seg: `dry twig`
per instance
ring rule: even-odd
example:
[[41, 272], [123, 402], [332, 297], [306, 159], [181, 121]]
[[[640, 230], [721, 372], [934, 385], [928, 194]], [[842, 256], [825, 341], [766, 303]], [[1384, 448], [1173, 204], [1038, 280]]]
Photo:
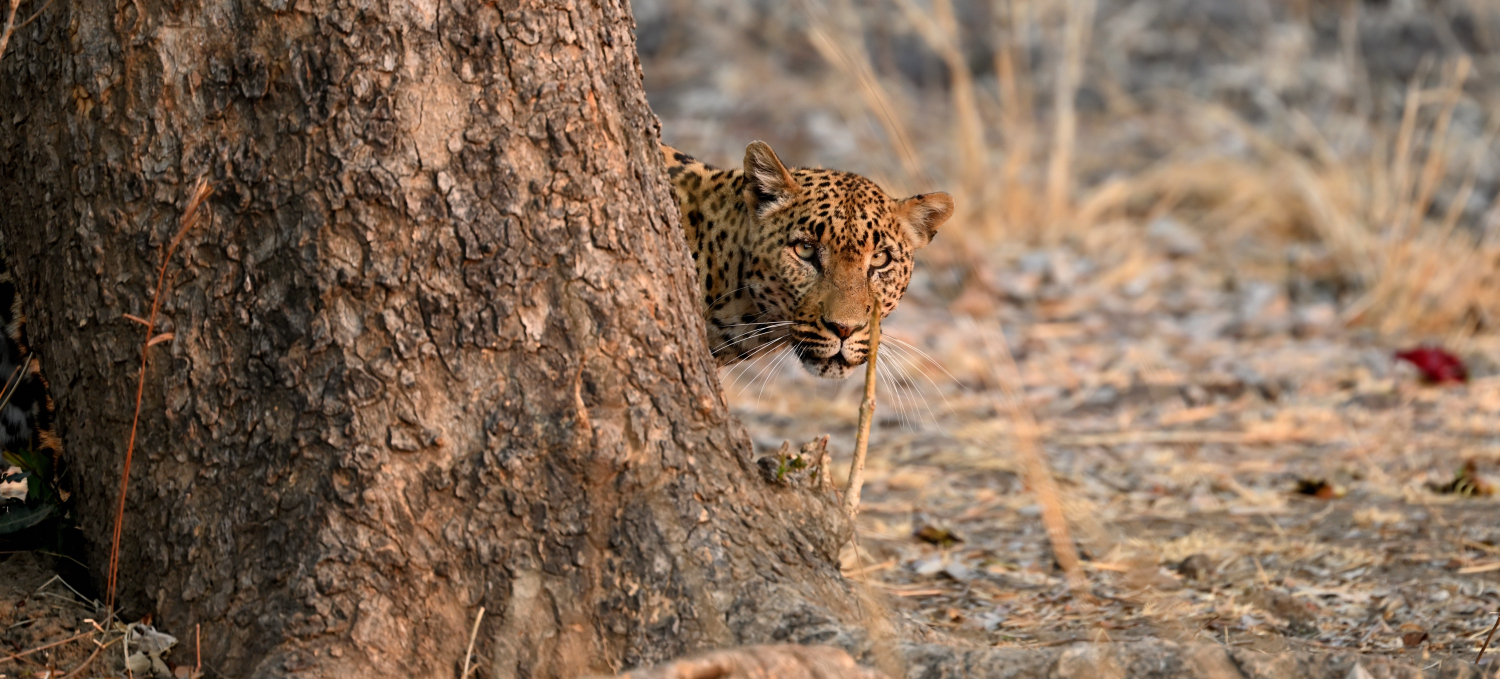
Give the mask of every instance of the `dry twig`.
[[22, 0], [10, 0], [10, 6], [6, 22], [3, 30], [0, 34], [0, 57], [3, 57], [11, 37], [17, 27], [15, 21], [17, 12]]
[[1500, 612], [1497, 612], [1496, 621], [1487, 635], [1484, 643], [1479, 651], [1475, 661], [1476, 665], [1482, 661], [1483, 657], [1495, 634], [1497, 629], [1500, 629]]
[[843, 509], [852, 523], [857, 513], [863, 481], [863, 475], [871, 425], [876, 402], [876, 376], [878, 350], [880, 339], [880, 326], [881, 304], [879, 299], [872, 299], [869, 349], [866, 364], [866, 372], [863, 398], [860, 405], [858, 426], [853, 460], [844, 496]]
[[464, 661], [461, 679], [468, 679], [470, 675], [473, 650], [480, 624], [484, 616], [486, 609], [481, 606], [477, 612], [465, 656]]

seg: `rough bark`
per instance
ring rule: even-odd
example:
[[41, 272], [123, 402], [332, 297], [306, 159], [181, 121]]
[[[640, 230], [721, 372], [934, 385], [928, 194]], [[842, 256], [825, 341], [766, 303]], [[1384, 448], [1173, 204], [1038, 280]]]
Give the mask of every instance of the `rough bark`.
[[837, 508], [830, 498], [757, 481], [747, 438], [727, 415], [697, 315], [689, 259], [656, 150], [657, 125], [643, 97], [628, 8], [619, 0], [582, 3], [523, 0], [137, 0], [57, 3], [18, 35], [0, 69], [1, 231], [52, 379], [71, 462], [78, 520], [95, 572], [105, 569], [116, 489], [133, 406], [140, 328], [123, 314], [145, 315], [161, 254], [196, 178], [213, 180], [212, 220], [188, 237], [173, 266], [160, 329], [176, 336], [152, 351], [122, 548], [120, 597], [127, 615], [155, 614], [158, 625], [181, 634], [201, 623], [205, 663], [224, 676], [457, 676], [477, 608], [487, 607], [475, 652], [483, 677], [546, 677], [611, 672], [723, 644], [774, 641], [833, 643], [869, 659], [869, 635], [849, 623], [867, 612], [836, 573]]

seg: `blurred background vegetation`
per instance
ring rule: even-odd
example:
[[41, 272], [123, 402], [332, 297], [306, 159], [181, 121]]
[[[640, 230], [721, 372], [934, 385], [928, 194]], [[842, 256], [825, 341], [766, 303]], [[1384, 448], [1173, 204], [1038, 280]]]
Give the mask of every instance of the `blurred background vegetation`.
[[955, 194], [960, 211], [928, 258], [930, 274], [941, 269], [948, 297], [970, 294], [977, 312], [997, 284], [986, 271], [1039, 246], [1085, 253], [1105, 268], [1127, 262], [1148, 236], [1187, 238], [1181, 247], [1202, 247], [1225, 273], [1227, 286], [1247, 278], [1276, 281], [1297, 301], [1333, 304], [1339, 322], [1381, 334], [1456, 342], [1500, 327], [1500, 159], [1494, 151], [1500, 88], [1500, 4], [1489, 0], [872, 0], [641, 0], [634, 3], [647, 90], [669, 143], [714, 163], [735, 166], [748, 140], [765, 138], [787, 162], [867, 173], [896, 194], [939, 189]]

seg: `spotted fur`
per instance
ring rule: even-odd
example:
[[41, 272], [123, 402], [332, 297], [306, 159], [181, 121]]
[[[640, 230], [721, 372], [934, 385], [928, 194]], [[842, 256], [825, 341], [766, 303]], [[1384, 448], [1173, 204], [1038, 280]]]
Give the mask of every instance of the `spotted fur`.
[[29, 349], [26, 338], [25, 321], [14, 277], [4, 262], [0, 260], [0, 329], [4, 330], [0, 342], [0, 383], [9, 397], [0, 411], [0, 448], [12, 451], [24, 449], [46, 454], [56, 462], [60, 460], [63, 448], [55, 430], [55, 411], [48, 384], [43, 375], [40, 357]]
[[896, 308], [910, 281], [914, 253], [929, 242], [954, 209], [948, 193], [923, 194], [900, 200], [892, 199], [873, 182], [853, 173], [820, 169], [786, 168], [768, 145], [758, 141], [747, 146], [743, 169], [722, 170], [709, 167], [663, 144], [662, 149], [698, 273], [703, 312], [713, 355], [721, 367], [789, 345], [809, 372], [822, 377], [844, 378], [867, 360], [872, 299], [880, 300], [882, 318]]

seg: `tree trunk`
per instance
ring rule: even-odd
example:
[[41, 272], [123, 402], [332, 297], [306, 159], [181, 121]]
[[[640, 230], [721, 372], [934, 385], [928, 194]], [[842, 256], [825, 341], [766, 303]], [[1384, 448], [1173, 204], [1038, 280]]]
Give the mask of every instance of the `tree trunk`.
[[727, 413], [706, 344], [687, 253], [656, 146], [659, 128], [643, 96], [629, 10], [620, 0], [583, 3], [524, 0], [137, 0], [55, 3], [17, 35], [0, 69], [1, 229], [55, 393], [88, 560], [103, 581], [144, 329], [124, 315], [147, 316], [162, 256], [197, 177], [212, 180], [211, 219], [189, 234], [171, 266], [158, 328], [175, 338], [151, 348], [121, 552], [120, 599], [127, 617], [154, 613], [158, 625], [184, 636], [200, 623], [205, 663], [224, 676], [457, 676], [481, 605], [475, 676], [553, 677], [613, 671], [724, 644], [775, 641], [834, 643], [870, 658], [869, 635], [850, 624], [869, 612], [838, 574], [834, 556], [843, 530], [832, 497], [764, 484], [755, 473], [747, 437]]

